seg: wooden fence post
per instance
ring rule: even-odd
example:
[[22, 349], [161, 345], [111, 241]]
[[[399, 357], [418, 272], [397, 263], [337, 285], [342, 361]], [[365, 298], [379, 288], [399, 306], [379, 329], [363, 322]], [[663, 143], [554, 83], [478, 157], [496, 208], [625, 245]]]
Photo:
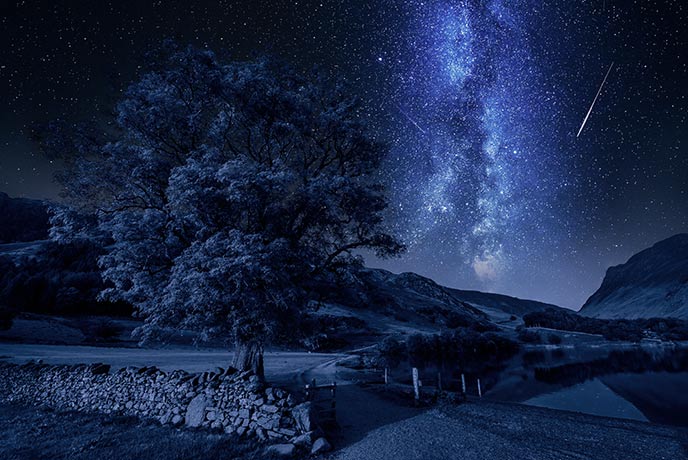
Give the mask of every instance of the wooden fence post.
[[465, 376], [462, 372], [461, 376], [462, 392], [465, 396], [466, 392], [466, 387]]
[[388, 369], [389, 368], [385, 367], [384, 372], [384, 382], [386, 386], [388, 383]]
[[414, 398], [417, 403], [420, 399], [420, 384], [419, 379], [418, 368], [414, 367], [412, 370], [413, 383], [414, 391]]
[[478, 378], [477, 380], [478, 394], [481, 399], [482, 395], [480, 379]]
[[437, 378], [438, 389], [441, 393], [443, 391], [442, 384], [442, 377], [441, 372], [438, 371]]

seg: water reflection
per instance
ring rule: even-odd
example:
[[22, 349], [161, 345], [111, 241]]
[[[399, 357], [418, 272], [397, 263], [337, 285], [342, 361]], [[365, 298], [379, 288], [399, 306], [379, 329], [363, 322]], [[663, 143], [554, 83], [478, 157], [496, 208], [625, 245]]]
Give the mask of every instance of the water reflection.
[[688, 426], [688, 396], [685, 391], [688, 386], [688, 348], [655, 348], [612, 349], [598, 349], [538, 350], [524, 353], [516, 359], [499, 376], [486, 396], [496, 399], [606, 416], [643, 420], [672, 425]]

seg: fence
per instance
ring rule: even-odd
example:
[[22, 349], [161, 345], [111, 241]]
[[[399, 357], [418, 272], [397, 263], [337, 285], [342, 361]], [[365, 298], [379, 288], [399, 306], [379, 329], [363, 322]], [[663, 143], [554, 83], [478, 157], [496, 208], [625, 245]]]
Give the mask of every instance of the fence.
[[319, 423], [324, 425], [331, 424], [336, 424], [336, 392], [337, 386], [335, 382], [329, 384], [317, 385], [316, 381], [314, 378], [311, 383], [305, 386], [306, 397], [311, 403]]
[[[411, 379], [413, 390], [413, 395], [416, 402], [420, 401], [424, 386], [432, 388], [434, 392], [442, 392], [446, 389], [452, 391], [455, 387], [455, 391], [464, 397], [474, 394], [480, 398], [482, 397], [483, 389], [480, 377], [471, 381], [470, 388], [467, 388], [467, 379], [464, 373], [460, 373], [460, 379], [456, 381], [443, 382], [442, 371], [435, 374], [427, 374], [423, 377], [420, 373], [418, 368], [414, 367], [411, 370]], [[383, 368], [383, 377], [385, 385], [389, 384], [392, 379], [388, 368]]]

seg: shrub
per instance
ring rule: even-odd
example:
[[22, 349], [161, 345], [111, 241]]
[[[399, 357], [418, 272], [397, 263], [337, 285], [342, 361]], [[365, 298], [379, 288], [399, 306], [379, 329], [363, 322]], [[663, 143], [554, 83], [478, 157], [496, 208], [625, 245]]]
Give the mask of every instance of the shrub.
[[405, 345], [394, 338], [387, 338], [378, 347], [380, 361], [388, 363], [398, 363], [402, 358], [406, 358], [413, 367], [423, 367], [427, 364], [455, 364], [468, 365], [472, 363], [485, 363], [490, 361], [507, 359], [515, 354], [519, 348], [518, 343], [506, 337], [492, 332], [480, 333], [470, 329], [461, 329], [433, 335], [414, 334], [407, 339]]
[[558, 345], [562, 343], [562, 337], [556, 334], [549, 334], [547, 338], [549, 344], [556, 345]]
[[17, 314], [6, 307], [0, 307], [0, 330], [8, 330], [12, 327], [13, 321], [16, 315]]
[[608, 340], [618, 340], [638, 342], [646, 336], [653, 336], [665, 340], [679, 341], [688, 340], [688, 321], [672, 318], [654, 318], [629, 320], [623, 319], [602, 319], [585, 317], [572, 312], [554, 309], [548, 309], [543, 311], [530, 313], [522, 317], [526, 326], [539, 326], [562, 330], [602, 335]]
[[97, 321], [89, 326], [86, 334], [88, 338], [98, 341], [106, 341], [115, 339], [122, 331], [122, 328], [117, 325], [113, 322], [108, 320], [102, 320], [97, 320]]
[[535, 343], [541, 343], [541, 338], [539, 333], [526, 329], [522, 329], [518, 334], [518, 338], [521, 342], [534, 344]]

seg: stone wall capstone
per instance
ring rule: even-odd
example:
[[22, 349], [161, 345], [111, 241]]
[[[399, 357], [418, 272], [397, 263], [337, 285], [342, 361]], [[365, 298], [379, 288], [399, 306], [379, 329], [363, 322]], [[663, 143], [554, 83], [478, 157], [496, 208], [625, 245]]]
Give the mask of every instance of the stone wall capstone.
[[298, 404], [294, 397], [283, 389], [265, 386], [258, 377], [250, 372], [239, 372], [232, 368], [194, 374], [179, 370], [168, 373], [154, 367], [128, 367], [112, 372], [108, 364], [74, 365], [52, 365], [30, 362], [25, 364], [0, 363], [0, 401], [49, 406], [56, 409], [155, 418], [165, 425], [207, 428], [241, 436], [256, 436], [265, 442], [298, 444], [303, 442], [304, 437], [313, 438], [315, 427], [303, 426], [304, 413], [310, 412], [309, 402]]

